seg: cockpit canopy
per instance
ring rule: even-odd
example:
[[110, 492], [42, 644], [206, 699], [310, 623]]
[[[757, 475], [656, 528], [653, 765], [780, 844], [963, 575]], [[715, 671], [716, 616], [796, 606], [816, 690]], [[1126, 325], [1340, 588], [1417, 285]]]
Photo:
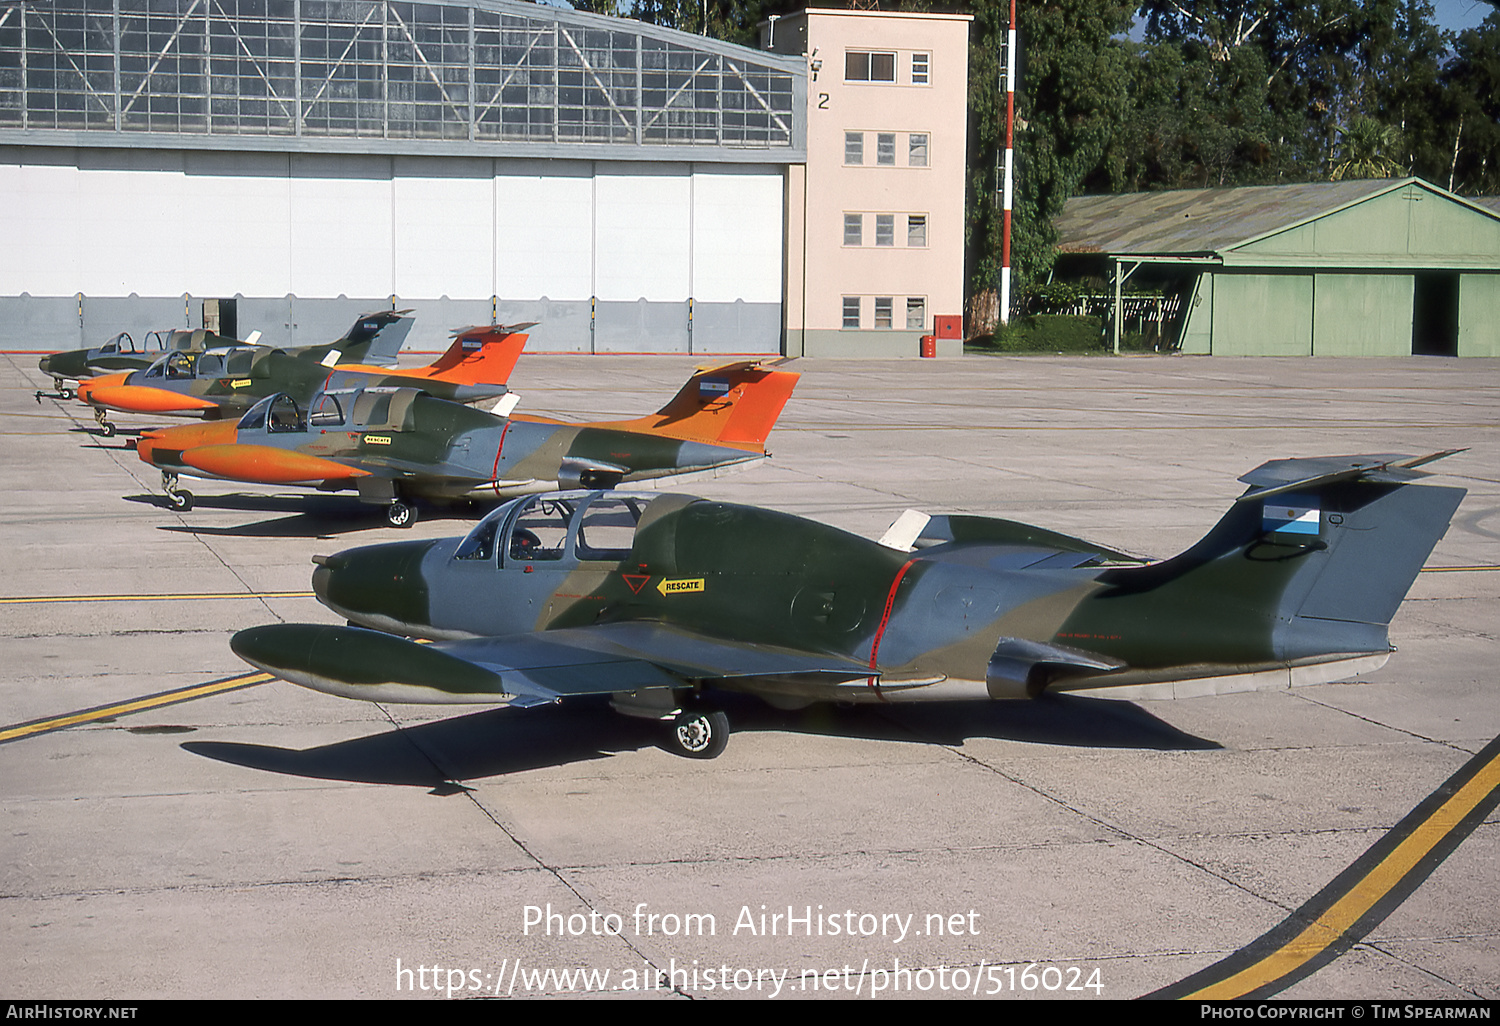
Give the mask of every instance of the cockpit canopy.
[[237, 426], [240, 431], [268, 431], [272, 433], [351, 427], [363, 430], [399, 431], [412, 429], [412, 405], [420, 390], [408, 388], [368, 387], [319, 392], [306, 409], [285, 392], [272, 395], [255, 404], [244, 415]]
[[[237, 430], [241, 432], [267, 431], [271, 433], [298, 432], [306, 430], [308, 425], [308, 412], [287, 393], [277, 393], [256, 403], [239, 420]], [[330, 405], [321, 402], [330, 397], [325, 394], [317, 397], [314, 402], [314, 411], [326, 411]], [[342, 424], [341, 414], [336, 423]], [[328, 423], [324, 412], [323, 423]], [[331, 407], [337, 409], [336, 400]]]
[[251, 375], [254, 362], [259, 351], [253, 348], [231, 348], [212, 350], [205, 352], [171, 351], [153, 361], [144, 373], [146, 378], [162, 378], [166, 380], [223, 377], [242, 377]]
[[597, 561], [618, 562], [630, 556], [636, 531], [645, 509], [660, 494], [605, 491], [574, 491], [525, 496], [511, 501], [492, 511], [466, 536], [455, 551], [455, 560], [496, 563], [500, 566], [561, 561]]

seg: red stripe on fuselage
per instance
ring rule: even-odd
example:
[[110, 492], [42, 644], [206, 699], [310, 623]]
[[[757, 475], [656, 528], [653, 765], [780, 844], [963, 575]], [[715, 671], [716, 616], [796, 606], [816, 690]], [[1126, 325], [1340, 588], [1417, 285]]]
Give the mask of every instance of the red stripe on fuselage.
[[497, 452], [494, 465], [492, 469], [492, 482], [497, 498], [500, 494], [498, 487], [498, 466], [503, 454], [503, 446], [510, 422], [508, 418], [502, 428], [502, 432], [497, 447]]
[[[869, 667], [873, 670], [877, 668], [878, 649], [891, 616], [898, 588], [908, 570], [917, 561], [917, 557], [912, 557], [901, 566], [890, 587], [879, 624], [872, 640]], [[878, 689], [877, 678], [872, 676], [867, 679], [868, 686]]]

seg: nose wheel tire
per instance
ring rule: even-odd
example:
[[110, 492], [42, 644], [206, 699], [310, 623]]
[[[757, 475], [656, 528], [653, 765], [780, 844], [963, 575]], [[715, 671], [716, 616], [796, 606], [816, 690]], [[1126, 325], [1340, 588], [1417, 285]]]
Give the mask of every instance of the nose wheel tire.
[[417, 513], [415, 507], [405, 502], [397, 501], [390, 504], [386, 509], [386, 519], [390, 526], [400, 528], [409, 528], [417, 521]]
[[708, 710], [690, 709], [681, 713], [673, 720], [669, 733], [669, 739], [672, 750], [677, 754], [690, 758], [709, 759], [715, 758], [725, 750], [729, 735], [729, 724], [727, 714], [720, 710]]

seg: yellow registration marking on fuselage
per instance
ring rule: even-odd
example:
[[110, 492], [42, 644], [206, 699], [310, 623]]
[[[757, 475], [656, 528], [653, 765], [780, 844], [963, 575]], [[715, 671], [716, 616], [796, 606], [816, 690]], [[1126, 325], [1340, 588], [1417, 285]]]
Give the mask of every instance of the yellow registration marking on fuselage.
[[275, 679], [270, 673], [256, 672], [224, 680], [201, 684], [36, 721], [0, 728], [0, 743], [38, 734], [174, 704], [259, 684]]
[[656, 586], [659, 593], [663, 595], [689, 593], [702, 593], [705, 589], [705, 580], [701, 578], [695, 579], [664, 579]]

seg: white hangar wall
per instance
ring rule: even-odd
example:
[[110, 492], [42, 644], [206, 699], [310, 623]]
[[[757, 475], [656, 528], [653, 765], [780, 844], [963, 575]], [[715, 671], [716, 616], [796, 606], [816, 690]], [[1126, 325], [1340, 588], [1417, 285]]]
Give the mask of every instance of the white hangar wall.
[[473, 323], [534, 321], [532, 350], [773, 353], [780, 351], [784, 223], [782, 167], [765, 165], [383, 155], [3, 147], [0, 158], [0, 230], [10, 244], [0, 249], [0, 329], [8, 348], [64, 348], [101, 341], [119, 330], [144, 331], [199, 323], [202, 300], [236, 298], [239, 334], [259, 329], [268, 343], [303, 344], [337, 337], [361, 311], [391, 305], [418, 311], [410, 345], [425, 349], [445, 346], [449, 329]]

